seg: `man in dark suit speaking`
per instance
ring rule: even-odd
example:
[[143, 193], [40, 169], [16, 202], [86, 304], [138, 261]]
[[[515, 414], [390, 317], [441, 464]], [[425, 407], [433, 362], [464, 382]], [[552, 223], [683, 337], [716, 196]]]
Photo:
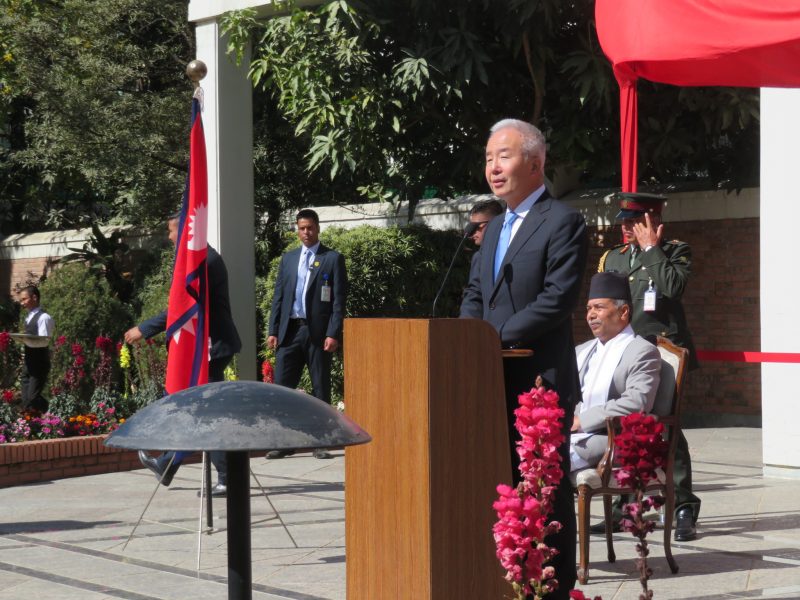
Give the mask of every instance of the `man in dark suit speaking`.
[[[329, 404], [331, 397], [331, 380], [330, 376], [332, 355], [341, 345], [346, 296], [347, 280], [344, 259], [341, 254], [321, 244], [319, 240], [320, 227], [318, 214], [309, 208], [298, 212], [296, 219], [298, 237], [302, 243], [301, 247], [284, 254], [280, 262], [270, 314], [268, 345], [271, 349], [277, 349], [274, 383], [295, 389], [299, 383], [304, 366], [308, 366], [313, 395]], [[290, 455], [292, 451], [276, 450], [268, 453], [266, 457], [274, 459]], [[315, 458], [331, 458], [330, 454], [323, 450], [314, 450]]]
[[473, 262], [461, 309], [461, 317], [481, 318], [495, 326], [504, 348], [525, 348], [533, 350], [533, 357], [504, 359], [504, 370], [512, 463], [517, 466], [518, 458], [513, 446], [516, 440], [513, 411], [517, 406], [517, 395], [534, 387], [537, 376], [541, 376], [545, 386], [558, 392], [561, 406], [565, 410], [564, 427], [565, 441], [560, 448], [564, 475], [557, 491], [552, 519], [562, 524], [562, 530], [546, 541], [560, 552], [553, 562], [560, 589], [547, 597], [567, 599], [576, 579], [575, 560], [576, 530], [573, 495], [567, 475], [570, 469], [569, 448], [569, 430], [572, 424], [574, 406], [581, 397], [572, 334], [571, 316], [578, 300], [587, 252], [585, 221], [580, 214], [550, 197], [544, 186], [545, 139], [537, 128], [523, 121], [507, 119], [494, 124], [486, 148], [485, 175], [493, 193], [506, 202], [506, 211], [492, 220], [486, 230], [479, 255]]

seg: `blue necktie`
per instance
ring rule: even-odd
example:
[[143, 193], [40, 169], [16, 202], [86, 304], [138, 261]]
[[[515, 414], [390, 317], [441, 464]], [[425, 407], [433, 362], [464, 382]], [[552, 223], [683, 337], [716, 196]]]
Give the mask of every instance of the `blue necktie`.
[[299, 262], [298, 273], [294, 298], [293, 311], [298, 318], [306, 318], [304, 307], [304, 297], [305, 284], [308, 274], [309, 261], [311, 254], [310, 250], [304, 249]]
[[503, 226], [501, 231], [496, 249], [494, 264], [494, 280], [496, 281], [505, 255], [510, 242], [513, 225], [519, 215], [512, 211], [508, 211], [506, 214]]

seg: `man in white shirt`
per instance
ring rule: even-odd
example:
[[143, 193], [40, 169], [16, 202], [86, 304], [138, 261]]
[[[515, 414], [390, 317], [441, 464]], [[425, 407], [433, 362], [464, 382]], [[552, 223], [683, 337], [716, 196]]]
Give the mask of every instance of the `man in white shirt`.
[[[46, 385], [50, 367], [49, 347], [34, 347], [26, 343], [21, 381], [22, 410], [34, 409], [44, 413], [48, 410], [49, 403], [42, 393]], [[26, 287], [20, 292], [19, 301], [23, 308], [28, 311], [26, 316], [24, 333], [35, 336], [52, 337], [54, 326], [54, 322], [51, 316], [44, 311], [40, 304], [40, 292], [36, 286], [31, 285]]]
[[596, 465], [606, 449], [605, 417], [621, 416], [637, 412], [648, 412], [652, 409], [660, 379], [661, 361], [659, 352], [654, 345], [634, 333], [630, 324], [632, 304], [627, 277], [617, 272], [596, 273], [591, 280], [586, 319], [596, 338], [576, 347], [576, 353], [583, 400], [576, 405], [571, 432], [570, 447], [571, 467], [572, 471]]

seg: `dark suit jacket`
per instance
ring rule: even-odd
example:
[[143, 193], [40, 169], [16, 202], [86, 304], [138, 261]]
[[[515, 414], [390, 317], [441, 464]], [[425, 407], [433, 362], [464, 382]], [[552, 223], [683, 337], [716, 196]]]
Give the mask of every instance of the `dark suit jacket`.
[[[231, 314], [229, 295], [227, 270], [222, 258], [213, 247], [208, 246], [207, 266], [209, 285], [209, 336], [211, 340], [210, 359], [232, 356], [241, 350], [241, 342]], [[146, 340], [166, 330], [167, 312], [165, 311], [143, 322], [138, 326]]]
[[[322, 345], [326, 337], [336, 338], [341, 343], [346, 299], [347, 279], [344, 259], [340, 253], [320, 244], [310, 270], [306, 296], [306, 319], [308, 323], [310, 339], [315, 345]], [[279, 346], [284, 343], [289, 325], [297, 279], [297, 272], [302, 246], [284, 254], [280, 262], [271, 309], [268, 335], [277, 337]], [[321, 290], [326, 280], [331, 288], [331, 301], [327, 302], [322, 301]]]
[[579, 213], [552, 198], [545, 192], [529, 211], [508, 248], [496, 282], [492, 282], [494, 257], [504, 218], [501, 214], [488, 225], [478, 257], [473, 264], [461, 307], [461, 317], [481, 318], [491, 323], [498, 331], [503, 347], [529, 348], [533, 350], [531, 381], [540, 374], [547, 384], [558, 392], [565, 406], [573, 406], [580, 398], [580, 394], [572, 333], [571, 317], [579, 295], [587, 254], [587, 241], [584, 219]]

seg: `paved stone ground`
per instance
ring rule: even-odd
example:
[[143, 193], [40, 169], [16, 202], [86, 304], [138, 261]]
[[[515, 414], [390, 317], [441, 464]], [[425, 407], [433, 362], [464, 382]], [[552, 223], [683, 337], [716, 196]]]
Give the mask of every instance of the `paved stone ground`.
[[[133, 539], [123, 551], [123, 546], [153, 490], [155, 479], [145, 470], [72, 479], [0, 490], [0, 600], [161, 600], [218, 599], [227, 598], [225, 501], [214, 500], [216, 532], [201, 536], [200, 570], [197, 566], [198, 525], [201, 514], [197, 492], [201, 470], [198, 464], [182, 467], [169, 489], [160, 488]], [[693, 542], [672, 545], [681, 572], [670, 575], [657, 535], [652, 537], [650, 563], [655, 570], [651, 583], [655, 599], [800, 598], [800, 481], [762, 478], [760, 429], [700, 429], [687, 431], [695, 466], [696, 488], [703, 501], [699, 538]], [[269, 492], [272, 506], [253, 482], [251, 491], [254, 600], [345, 600], [344, 459], [341, 452], [332, 460], [316, 460], [305, 454], [278, 461], [253, 460], [250, 467]], [[636, 579], [634, 539], [628, 534], [616, 534], [617, 563], [606, 563], [604, 538], [594, 537], [591, 548], [590, 581], [583, 591], [606, 599], [637, 599], [640, 587]], [[283, 522], [275, 518], [274, 505]]]

